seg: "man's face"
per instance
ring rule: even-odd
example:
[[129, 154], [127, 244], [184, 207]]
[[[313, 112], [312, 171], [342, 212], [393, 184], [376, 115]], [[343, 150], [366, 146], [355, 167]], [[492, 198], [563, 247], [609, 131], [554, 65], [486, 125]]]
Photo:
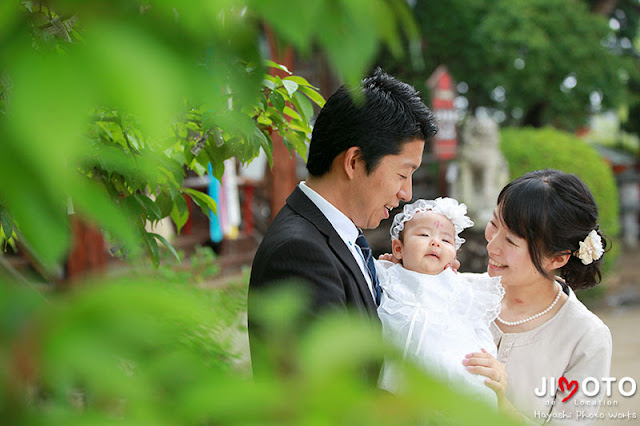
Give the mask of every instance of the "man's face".
[[351, 218], [355, 225], [361, 228], [370, 229], [378, 227], [381, 221], [389, 217], [389, 212], [399, 205], [400, 201], [410, 202], [412, 195], [412, 175], [421, 163], [425, 141], [417, 139], [404, 144], [398, 154], [384, 156], [373, 172], [367, 176], [364, 165], [364, 161], [360, 160], [360, 165], [356, 179], [355, 189], [353, 194]]
[[393, 240], [393, 253], [395, 257], [401, 259], [404, 267], [410, 270], [431, 275], [439, 274], [456, 258], [455, 239], [455, 229], [451, 221], [445, 216], [430, 211], [416, 213], [411, 220], [405, 222], [401, 240]]

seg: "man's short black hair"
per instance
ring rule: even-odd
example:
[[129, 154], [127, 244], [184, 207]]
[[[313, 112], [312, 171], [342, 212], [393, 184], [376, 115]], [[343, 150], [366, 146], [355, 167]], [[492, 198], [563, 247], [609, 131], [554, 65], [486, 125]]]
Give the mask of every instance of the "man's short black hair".
[[437, 131], [434, 117], [431, 111], [423, 102], [418, 91], [412, 86], [400, 81], [377, 68], [371, 76], [363, 80], [359, 88], [363, 97], [358, 99], [345, 84], [337, 90], [327, 101], [317, 118], [312, 135], [307, 163], [307, 168], [310, 175], [319, 177], [328, 172], [334, 159], [341, 153], [354, 146], [359, 147], [368, 173], [372, 172], [384, 156], [398, 154], [404, 143], [417, 139], [427, 142]]

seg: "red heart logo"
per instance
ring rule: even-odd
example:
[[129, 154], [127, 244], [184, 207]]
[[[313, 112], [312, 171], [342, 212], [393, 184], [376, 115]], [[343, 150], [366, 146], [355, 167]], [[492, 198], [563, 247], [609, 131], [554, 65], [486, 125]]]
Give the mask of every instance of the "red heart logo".
[[571, 390], [571, 392], [568, 396], [563, 399], [562, 398], [562, 402], [566, 402], [568, 400], [577, 392], [578, 388], [578, 383], [575, 379], [570, 382], [563, 376], [559, 379], [559, 387], [562, 392], [564, 392], [565, 390], [565, 385], [566, 387], [566, 392]]

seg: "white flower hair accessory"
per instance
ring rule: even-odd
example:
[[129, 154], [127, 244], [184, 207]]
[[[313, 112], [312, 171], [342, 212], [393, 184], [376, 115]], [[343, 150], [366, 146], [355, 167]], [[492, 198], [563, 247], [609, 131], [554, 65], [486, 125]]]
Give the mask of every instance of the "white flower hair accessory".
[[435, 213], [440, 214], [446, 217], [453, 223], [456, 234], [455, 237], [455, 247], [457, 251], [465, 241], [465, 240], [458, 235], [466, 228], [473, 226], [473, 221], [466, 215], [467, 211], [466, 205], [452, 198], [444, 197], [440, 197], [434, 200], [428, 200], [420, 199], [411, 204], [407, 204], [403, 207], [403, 211], [395, 216], [390, 231], [391, 239], [399, 239], [399, 235], [404, 229], [404, 223], [411, 220], [416, 213], [432, 211]]
[[573, 254], [581, 260], [584, 265], [589, 265], [595, 260], [597, 260], [601, 258], [604, 252], [601, 236], [595, 231], [597, 230], [592, 230], [587, 236], [584, 241], [579, 242], [579, 249]]

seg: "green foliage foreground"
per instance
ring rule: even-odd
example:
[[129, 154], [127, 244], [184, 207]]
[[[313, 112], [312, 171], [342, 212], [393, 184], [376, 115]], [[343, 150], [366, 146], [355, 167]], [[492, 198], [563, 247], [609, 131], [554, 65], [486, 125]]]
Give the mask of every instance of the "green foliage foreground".
[[[424, 424], [426, 419], [432, 424], [504, 424], [502, 420], [480, 403], [469, 400], [407, 365], [406, 395], [396, 396], [365, 386], [358, 377], [363, 363], [381, 360], [385, 349], [379, 334], [355, 319], [342, 316], [332, 317], [314, 326], [298, 345], [291, 344], [290, 330], [300, 297], [291, 293], [271, 295], [269, 301], [273, 343], [294, 367], [283, 373], [274, 373], [271, 378], [254, 382], [233, 368], [233, 348], [229, 342], [235, 334], [247, 331], [230, 325], [237, 322], [239, 311], [221, 308], [230, 301], [227, 297], [202, 297], [203, 293], [182, 285], [123, 281], [109, 284], [95, 283], [71, 294], [43, 296], [34, 290], [3, 283], [0, 287], [0, 414], [4, 424], [17, 426], [34, 424], [59, 425], [147, 424], [158, 425], [242, 425], [261, 424], [284, 425]], [[245, 297], [246, 285], [233, 292], [233, 297]]]
[[[264, 53], [266, 32], [283, 46], [293, 45], [299, 54], [310, 54], [313, 47], [325, 52], [334, 71], [347, 82], [356, 83], [366, 71], [381, 43], [400, 55], [401, 31], [414, 40], [417, 31], [404, 0], [325, 0], [308, 3], [277, 0], [83, 0], [17, 1], [0, 1], [0, 222], [0, 243], [5, 248], [17, 239], [50, 271], [66, 257], [70, 243], [68, 208], [109, 232], [110, 242], [124, 255], [145, 249], [157, 262], [158, 242], [167, 244], [159, 235], [146, 232], [144, 225], [170, 216], [179, 230], [188, 218], [185, 194], [204, 209], [215, 211], [215, 204], [206, 194], [181, 187], [187, 169], [202, 175], [210, 162], [216, 177], [222, 176], [223, 160], [234, 157], [245, 164], [263, 151], [271, 160], [273, 134], [280, 134], [288, 148], [304, 156], [314, 105], [323, 106], [323, 98], [310, 83], [267, 60], [279, 52]], [[282, 77], [271, 75], [272, 68], [280, 68]]]

